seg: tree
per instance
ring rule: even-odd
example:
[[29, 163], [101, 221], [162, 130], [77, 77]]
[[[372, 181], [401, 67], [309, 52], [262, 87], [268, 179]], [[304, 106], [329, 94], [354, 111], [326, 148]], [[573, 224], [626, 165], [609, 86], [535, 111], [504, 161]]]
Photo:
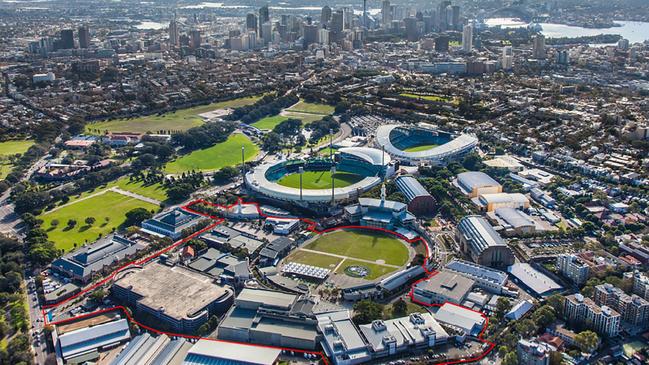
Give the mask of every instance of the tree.
[[518, 365], [518, 361], [517, 354], [514, 352], [508, 352], [504, 357], [501, 363], [501, 365]]
[[67, 227], [69, 228], [73, 228], [75, 225], [76, 227], [77, 221], [74, 219], [69, 219], [67, 222]]
[[108, 294], [105, 290], [101, 289], [99, 289], [95, 291], [90, 295], [91, 299], [95, 301], [96, 302], [100, 302], [104, 300]]
[[547, 298], [547, 304], [551, 306], [555, 311], [556, 314], [559, 314], [563, 312], [564, 302], [565, 298], [562, 296], [558, 294], [554, 294]]
[[373, 301], [369, 300], [362, 300], [355, 303], [353, 307], [354, 311], [353, 321], [358, 324], [366, 324], [370, 323], [375, 320], [382, 318], [383, 310], [383, 306]]
[[146, 209], [139, 207], [140, 208], [135, 208], [125, 213], [126, 217], [125, 226], [135, 226], [139, 225], [143, 221], [152, 218], [152, 213]]
[[503, 318], [504, 316], [512, 307], [511, 301], [504, 297], [499, 297], [496, 304], [496, 316], [499, 318]]
[[576, 345], [580, 348], [582, 352], [586, 353], [590, 353], [594, 352], [597, 348], [599, 344], [599, 337], [595, 332], [588, 330], [578, 333], [575, 337], [575, 341]]
[[213, 174], [213, 179], [215, 183], [223, 183], [231, 181], [235, 177], [239, 174], [239, 170], [235, 167], [230, 166], [226, 166], [217, 171]]
[[546, 304], [538, 309], [533, 313], [532, 318], [537, 325], [542, 328], [545, 328], [556, 320], [556, 314], [554, 310], [551, 306]]
[[394, 317], [402, 317], [406, 315], [407, 313], [407, 304], [403, 298], [401, 298], [398, 300], [393, 304], [392, 313]]
[[167, 195], [170, 200], [175, 202], [182, 201], [188, 198], [194, 190], [194, 189], [190, 184], [186, 183], [181, 183], [171, 187], [166, 191]]
[[97, 220], [93, 217], [88, 217], [85, 219], [85, 223], [88, 225], [91, 225], [95, 223], [96, 221]]

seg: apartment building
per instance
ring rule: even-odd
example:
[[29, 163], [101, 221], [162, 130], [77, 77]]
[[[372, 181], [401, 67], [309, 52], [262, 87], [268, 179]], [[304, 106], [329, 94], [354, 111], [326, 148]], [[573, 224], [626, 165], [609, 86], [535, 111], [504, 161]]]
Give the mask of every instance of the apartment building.
[[628, 295], [622, 290], [610, 284], [606, 283], [595, 287], [594, 298], [595, 303], [602, 306], [607, 306], [617, 311], [620, 315], [623, 321], [629, 324], [642, 328], [646, 328], [649, 320], [649, 302], [646, 300], [636, 295]]
[[618, 312], [607, 306], [599, 306], [594, 301], [579, 294], [575, 294], [566, 297], [564, 305], [564, 314], [568, 322], [589, 328], [601, 335], [610, 337], [618, 335], [620, 330], [621, 315]]

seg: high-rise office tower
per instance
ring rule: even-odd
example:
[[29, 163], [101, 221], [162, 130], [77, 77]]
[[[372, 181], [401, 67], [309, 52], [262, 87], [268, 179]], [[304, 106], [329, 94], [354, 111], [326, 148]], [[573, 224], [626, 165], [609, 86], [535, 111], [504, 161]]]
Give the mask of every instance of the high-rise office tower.
[[195, 49], [200, 47], [201, 43], [201, 35], [199, 30], [197, 29], [195, 29], [191, 31], [191, 37], [190, 46]]
[[408, 41], [415, 41], [419, 40], [419, 31], [417, 23], [417, 19], [413, 17], [409, 17], [404, 19], [406, 34]]
[[263, 24], [270, 22], [269, 9], [268, 5], [265, 5], [259, 9], [259, 20], [258, 18], [259, 24], [259, 34], [260, 38], [264, 38], [263, 31]]
[[545, 36], [541, 34], [538, 34], [534, 37], [533, 42], [533, 54], [534, 58], [539, 59], [545, 59], [546, 55], [545, 46]]
[[312, 24], [306, 24], [305, 23], [304, 28], [303, 46], [306, 50], [310, 44], [314, 44], [318, 42], [318, 25]]
[[330, 7], [325, 5], [322, 9], [321, 14], [321, 20], [320, 20], [322, 24], [327, 24], [330, 22], [332, 15], [332, 11]]
[[446, 0], [441, 2], [438, 8], [438, 12], [437, 12], [439, 20], [438, 22], [439, 26], [439, 30], [448, 30], [448, 9], [451, 4], [451, 1]]
[[79, 41], [79, 47], [82, 48], [89, 48], [90, 44], [90, 38], [89, 27], [86, 25], [82, 25], [84, 26], [79, 27], [78, 31]]
[[511, 70], [513, 67], [513, 51], [512, 46], [505, 46], [504, 48], [503, 46], [501, 65], [503, 70]]
[[343, 23], [344, 29], [351, 29], [353, 25], [353, 9], [349, 7], [344, 7], [342, 8], [343, 12]]
[[246, 17], [246, 30], [252, 30], [256, 32], [257, 32], [258, 28], [258, 23], [257, 16], [253, 13], [248, 13]]
[[453, 6], [452, 7], [452, 28], [456, 30], [460, 30], [460, 6], [456, 5], [455, 5]]
[[170, 46], [175, 47], [179, 46], [180, 37], [178, 29], [178, 24], [174, 18], [170, 23], [169, 26], [169, 42]]
[[382, 3], [381, 11], [382, 19], [382, 28], [385, 29], [389, 29], [391, 24], [392, 18], [392, 9], [389, 0], [384, 0]]
[[462, 40], [462, 45], [463, 51], [467, 53], [471, 52], [471, 51], [473, 47], [473, 29], [472, 25], [467, 25], [463, 27]]
[[261, 25], [261, 32], [262, 34], [261, 39], [264, 45], [266, 45], [270, 43], [272, 39], [272, 25], [270, 21], [266, 22]]
[[74, 47], [74, 41], [73, 30], [69, 29], [65, 30], [61, 30], [60, 35], [61, 40], [60, 44], [60, 48], [65, 49], [73, 49]]
[[448, 52], [449, 50], [449, 44], [450, 40], [448, 36], [438, 36], [435, 40], [435, 51], [440, 52]]
[[318, 40], [320, 44], [327, 45], [329, 44], [329, 33], [330, 33], [328, 29], [320, 29], [319, 32]]

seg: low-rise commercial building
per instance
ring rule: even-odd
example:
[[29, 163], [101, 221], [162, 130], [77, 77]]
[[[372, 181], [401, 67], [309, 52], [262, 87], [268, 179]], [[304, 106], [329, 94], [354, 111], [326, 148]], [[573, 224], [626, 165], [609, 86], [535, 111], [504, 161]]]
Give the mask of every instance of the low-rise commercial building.
[[507, 272], [514, 277], [516, 282], [537, 297], [545, 297], [563, 289], [562, 286], [557, 283], [549, 277], [541, 272], [533, 268], [530, 264], [524, 263], [517, 263], [508, 267]]
[[102, 348], [106, 348], [117, 345], [130, 339], [130, 333], [128, 321], [125, 319], [118, 319], [112, 321], [98, 324], [94, 326], [86, 326], [69, 331], [63, 332], [56, 328], [53, 333], [53, 340], [56, 346], [57, 357], [67, 362], [76, 363], [94, 360], [99, 358], [98, 350]]
[[488, 194], [502, 193], [502, 186], [496, 181], [488, 175], [482, 172], [476, 171], [469, 171], [458, 174], [456, 180], [458, 187], [467, 195], [471, 198], [476, 198], [481, 195]]
[[200, 215], [183, 210], [179, 208], [176, 208], [170, 211], [161, 213], [152, 218], [142, 222], [141, 227], [146, 231], [156, 234], [168, 237], [175, 240], [180, 238], [183, 230], [190, 228], [199, 222], [201, 217]]
[[445, 271], [452, 271], [474, 281], [476, 286], [495, 294], [501, 294], [506, 291], [507, 274], [505, 272], [493, 269], [470, 262], [464, 260], [452, 259], [445, 267]]
[[427, 304], [442, 304], [448, 302], [460, 304], [464, 301], [475, 284], [474, 281], [460, 274], [451, 271], [443, 270], [425, 280], [418, 282], [413, 289], [413, 297], [415, 301]]
[[529, 199], [525, 195], [518, 193], [504, 193], [485, 194], [481, 194], [477, 199], [478, 205], [487, 212], [491, 212], [500, 208], [527, 209], [530, 205]]
[[458, 305], [450, 303], [446, 303], [440, 307], [438, 311], [434, 315], [435, 321], [459, 331], [469, 336], [478, 336], [486, 324], [486, 318], [480, 313]]

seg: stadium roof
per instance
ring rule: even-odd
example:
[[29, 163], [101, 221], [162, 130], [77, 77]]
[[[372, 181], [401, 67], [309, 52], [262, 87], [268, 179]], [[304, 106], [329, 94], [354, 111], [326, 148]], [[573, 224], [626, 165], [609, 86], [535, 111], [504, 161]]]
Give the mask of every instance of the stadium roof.
[[348, 147], [344, 148], [340, 148], [338, 152], [354, 155], [365, 160], [370, 163], [374, 165], [387, 165], [391, 160], [391, 156], [387, 153], [382, 153], [382, 151], [378, 149], [367, 147]]
[[384, 147], [386, 152], [393, 156], [411, 160], [432, 160], [441, 161], [474, 148], [479, 143], [476, 137], [466, 134], [461, 134], [456, 138], [444, 144], [424, 151], [408, 152], [399, 149], [391, 143], [391, 132], [396, 128], [409, 128], [427, 130], [429, 129], [412, 126], [394, 125], [380, 125], [376, 131], [376, 143], [380, 146]]
[[384, 200], [373, 198], [359, 198], [358, 200], [360, 205], [365, 207], [378, 208], [388, 210], [395, 212], [401, 211], [407, 209], [407, 205], [403, 203], [395, 201], [388, 200]]
[[237, 343], [201, 339], [190, 349], [182, 365], [220, 365], [239, 364], [262, 365], [273, 365], [281, 353], [281, 349], [261, 346], [255, 346]]

